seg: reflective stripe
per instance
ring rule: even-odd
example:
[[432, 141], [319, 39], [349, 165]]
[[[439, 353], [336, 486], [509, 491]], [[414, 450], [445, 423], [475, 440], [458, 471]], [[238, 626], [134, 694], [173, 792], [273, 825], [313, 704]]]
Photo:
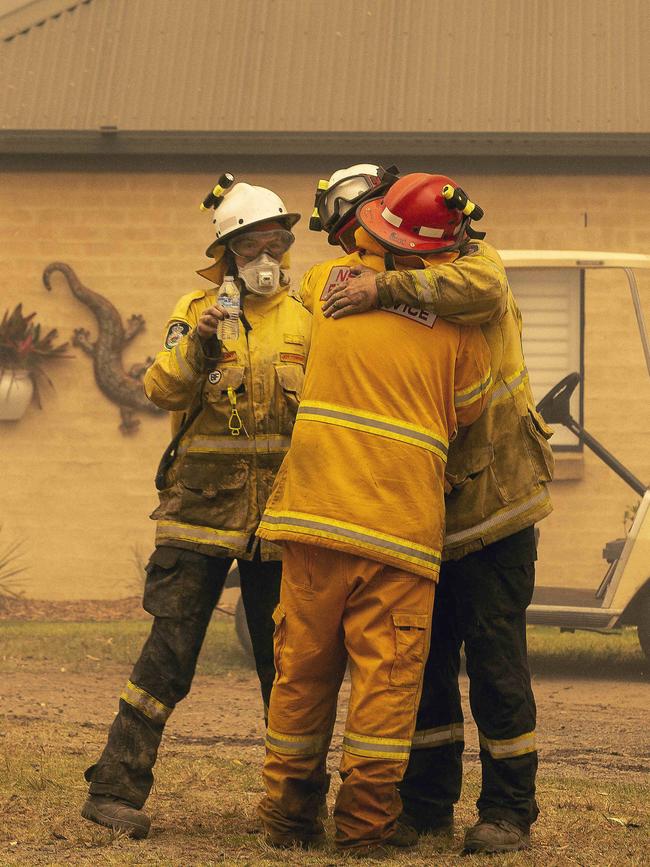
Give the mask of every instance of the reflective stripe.
[[404, 739], [382, 738], [345, 731], [343, 741], [343, 751], [355, 755], [371, 758], [388, 759], [398, 761], [407, 761], [410, 751], [410, 741]]
[[514, 738], [499, 740], [487, 738], [483, 733], [479, 732], [479, 740], [481, 748], [488, 751], [493, 759], [504, 759], [516, 757], [531, 753], [536, 751], [536, 740], [535, 731], [531, 731]]
[[282, 435], [272, 435], [264, 437], [257, 436], [252, 439], [230, 436], [215, 436], [197, 435], [192, 438], [191, 445], [182, 447], [178, 451], [179, 455], [186, 453], [239, 453], [243, 452], [250, 453], [280, 453], [288, 450], [290, 443], [290, 437]]
[[326, 750], [329, 740], [329, 735], [322, 734], [309, 736], [291, 735], [277, 732], [268, 728], [266, 734], [266, 746], [270, 749], [277, 753], [289, 755], [301, 755], [306, 756], [317, 755]]
[[496, 385], [490, 397], [490, 405], [508, 398], [524, 386], [528, 379], [528, 370], [524, 367], [508, 378], [505, 378], [504, 381]]
[[156, 538], [157, 543], [166, 538], [177, 539], [200, 543], [208, 543], [230, 548], [245, 548], [249, 539], [249, 534], [223, 531], [212, 528], [193, 525], [167, 520], [160, 520], [157, 525]]
[[441, 746], [464, 741], [464, 724], [461, 722], [455, 722], [448, 725], [415, 731], [412, 744], [412, 749], [416, 750]]
[[515, 506], [498, 512], [479, 524], [465, 530], [450, 534], [445, 537], [445, 545], [449, 546], [473, 537], [479, 536], [495, 527], [508, 522], [509, 520], [522, 514], [535, 506], [539, 505], [546, 501], [551, 501], [547, 490], [544, 488], [533, 496], [521, 502]]
[[175, 358], [182, 378], [187, 382], [192, 382], [197, 378], [197, 374], [189, 364], [181, 351], [181, 344], [176, 344], [174, 351]]
[[163, 726], [173, 709], [168, 707], [153, 696], [133, 683], [129, 680], [119, 697], [153, 721]]
[[419, 446], [435, 453], [446, 460], [449, 442], [434, 431], [401, 421], [356, 410], [353, 412], [348, 409], [318, 402], [302, 402], [299, 407], [296, 421], [315, 421], [355, 429]]
[[466, 389], [454, 393], [454, 404], [456, 407], [468, 405], [477, 400], [492, 386], [492, 378], [490, 372], [486, 378], [477, 385], [475, 384]]
[[439, 567], [441, 560], [440, 552], [413, 542], [384, 534], [360, 526], [293, 512], [278, 512], [266, 510], [260, 522], [260, 527], [271, 530], [292, 531], [311, 536], [319, 536], [346, 541], [357, 541], [378, 551], [389, 552], [400, 559], [437, 568]]

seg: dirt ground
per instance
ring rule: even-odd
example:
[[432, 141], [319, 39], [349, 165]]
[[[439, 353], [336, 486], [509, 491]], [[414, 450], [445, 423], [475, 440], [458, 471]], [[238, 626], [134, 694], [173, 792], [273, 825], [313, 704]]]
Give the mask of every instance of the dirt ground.
[[[130, 666], [112, 664], [93, 672], [73, 672], [55, 661], [44, 670], [27, 657], [23, 670], [7, 670], [0, 679], [0, 774], [15, 778], [0, 796], [0, 864], [85, 864], [128, 865], [270, 864], [333, 865], [341, 862], [332, 849], [322, 855], [271, 852], [260, 840], [254, 811], [261, 792], [259, 769], [263, 754], [263, 725], [257, 681], [252, 671], [239, 667], [222, 676], [198, 674], [191, 693], [170, 718], [156, 768], [156, 784], [146, 808], [152, 817], [152, 833], [146, 842], [129, 841], [83, 822], [77, 815], [85, 793], [82, 770], [97, 757], [117, 707], [117, 697], [130, 672]], [[650, 684], [641, 670], [621, 676], [607, 668], [590, 677], [581, 669], [551, 668], [534, 673], [540, 752], [539, 794], [542, 814], [534, 830], [534, 851], [486, 860], [501, 865], [650, 865]], [[463, 677], [462, 688], [466, 719], [466, 786], [457, 813], [457, 831], [452, 851], [439, 852], [425, 837], [418, 852], [393, 860], [398, 865], [459, 864], [463, 828], [473, 822], [480, 777], [477, 734], [468, 709], [468, 681]], [[343, 687], [331, 761], [333, 773], [338, 763], [349, 685]], [[66, 767], [59, 771], [58, 754]]]

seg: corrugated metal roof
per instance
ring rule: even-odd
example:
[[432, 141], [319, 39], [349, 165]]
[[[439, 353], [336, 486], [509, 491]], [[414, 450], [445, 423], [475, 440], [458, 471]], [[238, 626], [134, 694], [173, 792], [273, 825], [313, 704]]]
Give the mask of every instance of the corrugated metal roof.
[[107, 125], [127, 131], [327, 133], [347, 135], [369, 131], [395, 133], [650, 133], [648, 28], [650, 4], [645, 0], [491, 0], [449, 3], [434, 0], [213, 0], [37, 0], [0, 19], [0, 130], [94, 130]]

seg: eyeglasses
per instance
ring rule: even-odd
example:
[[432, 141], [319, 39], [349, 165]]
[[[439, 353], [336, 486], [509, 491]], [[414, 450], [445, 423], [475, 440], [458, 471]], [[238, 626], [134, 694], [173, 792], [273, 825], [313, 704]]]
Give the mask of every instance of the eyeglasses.
[[278, 230], [261, 231], [257, 232], [253, 231], [237, 236], [228, 242], [229, 249], [236, 255], [248, 260], [255, 259], [265, 251], [279, 262], [295, 240], [294, 236], [289, 230], [277, 229]]

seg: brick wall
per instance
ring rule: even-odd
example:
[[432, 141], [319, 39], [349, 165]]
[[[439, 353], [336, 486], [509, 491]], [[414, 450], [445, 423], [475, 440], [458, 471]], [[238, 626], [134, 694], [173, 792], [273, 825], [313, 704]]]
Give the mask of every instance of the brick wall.
[[[24, 540], [24, 589], [28, 595], [47, 598], [116, 597], [137, 591], [140, 579], [135, 560], [149, 554], [155, 525], [146, 518], [156, 504], [152, 476], [168, 437], [168, 419], [141, 414], [140, 430], [129, 438], [119, 433], [119, 410], [96, 388], [90, 359], [77, 349], [72, 360], [56, 362], [47, 368], [57, 390], [45, 390], [43, 410], [31, 406], [20, 423], [0, 422], [0, 450], [4, 493], [0, 506], [1, 541]], [[119, 173], [13, 172], [5, 175], [0, 190], [0, 313], [18, 302], [67, 340], [76, 326], [97, 334], [92, 313], [71, 295], [62, 276], [54, 276], [54, 292], [47, 293], [40, 282], [43, 268], [54, 259], [69, 263], [87, 286], [107, 296], [124, 317], [141, 312], [148, 327], [124, 352], [125, 366], [156, 353], [168, 314], [179, 296], [203, 285], [194, 271], [208, 262], [202, 253], [212, 237], [210, 220], [197, 206], [214, 179], [199, 173]], [[466, 176], [460, 180], [487, 212], [488, 239], [498, 247], [650, 251], [646, 209], [650, 184], [648, 177]], [[642, 479], [650, 479], [650, 455], [647, 447], [650, 389], [628, 292], [622, 277], [609, 272], [591, 276], [587, 286], [585, 421], [588, 428]], [[582, 585], [597, 584], [601, 571], [600, 551], [605, 541], [623, 533], [622, 513], [637, 497], [605, 467], [585, 453], [583, 480], [554, 483], [555, 512], [542, 526], [540, 581], [556, 584], [575, 576]], [[250, 176], [245, 179], [276, 189], [290, 209], [302, 211], [293, 256], [294, 276], [332, 252], [324, 237], [307, 231], [316, 176], [306, 174]], [[650, 278], [641, 278], [643, 300], [650, 319]]]

